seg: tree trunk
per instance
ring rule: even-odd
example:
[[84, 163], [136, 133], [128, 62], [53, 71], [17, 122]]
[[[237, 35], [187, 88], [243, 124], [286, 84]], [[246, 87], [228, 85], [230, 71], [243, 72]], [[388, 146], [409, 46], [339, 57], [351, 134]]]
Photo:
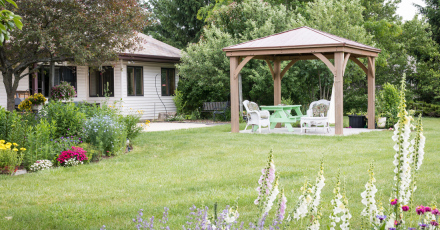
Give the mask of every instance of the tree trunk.
[[7, 110], [10, 111], [14, 111], [15, 107], [15, 95], [18, 84], [17, 85], [15, 88], [13, 82], [13, 76], [12, 71], [7, 71], [9, 72], [2, 73], [3, 77], [3, 82], [5, 86], [7, 97]]

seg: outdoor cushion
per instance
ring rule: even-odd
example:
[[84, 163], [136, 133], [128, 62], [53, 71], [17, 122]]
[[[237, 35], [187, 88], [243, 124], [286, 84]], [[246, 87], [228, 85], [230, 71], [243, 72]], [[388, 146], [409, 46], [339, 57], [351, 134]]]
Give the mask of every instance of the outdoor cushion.
[[270, 115], [269, 111], [265, 110], [261, 111], [260, 112], [260, 118], [264, 119], [268, 119], [270, 116]]
[[254, 111], [258, 111], [259, 109], [258, 105], [254, 102], [250, 102], [248, 105], [249, 110]]
[[323, 103], [315, 105], [314, 105], [312, 109], [313, 111], [313, 117], [321, 117], [321, 113], [323, 113], [325, 118], [326, 116], [327, 118], [327, 113], [329, 106], [325, 104], [321, 104]]

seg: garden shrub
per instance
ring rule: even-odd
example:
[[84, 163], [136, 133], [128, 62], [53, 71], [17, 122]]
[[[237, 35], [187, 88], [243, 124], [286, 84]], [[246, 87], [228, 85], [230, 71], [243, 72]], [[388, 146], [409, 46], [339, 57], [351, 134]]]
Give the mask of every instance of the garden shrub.
[[127, 139], [132, 140], [136, 138], [140, 133], [142, 131], [143, 127], [138, 125], [139, 122], [141, 117], [139, 112], [139, 114], [135, 114], [121, 115], [119, 117], [119, 121], [123, 124], [125, 128], [125, 132], [127, 136]]
[[36, 124], [36, 120], [32, 113], [22, 113], [25, 115], [21, 115], [15, 111], [11, 112], [7, 111], [3, 108], [0, 108], [0, 139], [11, 142], [17, 143], [21, 146], [26, 146], [26, 137], [28, 133], [32, 126]]
[[179, 91], [180, 90], [175, 90], [175, 94], [173, 98], [174, 104], [175, 102], [176, 110], [177, 114], [182, 114], [184, 113], [185, 105], [186, 107], [186, 102], [184, 97], [183, 92]]
[[87, 163], [91, 161], [98, 161], [100, 156], [103, 154], [97, 149], [92, 145], [84, 142], [77, 145], [75, 146], [84, 149], [85, 152], [86, 150], [86, 155], [88, 159], [87, 162]]
[[26, 146], [28, 150], [24, 156], [24, 166], [28, 167], [33, 164], [39, 159], [52, 159], [56, 156], [56, 152], [55, 152], [51, 142], [52, 137], [56, 131], [57, 127], [54, 120], [50, 124], [46, 119], [42, 119], [38, 125], [29, 130], [27, 137], [27, 141]]
[[82, 103], [77, 103], [76, 106], [78, 108], [79, 112], [84, 113], [87, 119], [95, 116], [103, 112], [101, 106], [94, 103], [80, 102]]
[[111, 116], [105, 115], [98, 115], [87, 120], [84, 127], [85, 134], [85, 138], [89, 144], [90, 143], [95, 146], [107, 156], [114, 155], [124, 147], [126, 142], [126, 130], [123, 124], [119, 122]]
[[378, 109], [383, 112], [381, 116], [383, 116], [387, 118], [387, 127], [391, 127], [392, 126], [397, 122], [397, 118], [399, 102], [399, 92], [395, 86], [389, 83], [387, 83], [383, 85], [383, 90], [379, 91], [377, 96], [377, 100], [376, 100]]
[[412, 110], [418, 110], [415, 112], [423, 112], [424, 117], [425, 116], [434, 117], [440, 117], [440, 105], [432, 104], [427, 103], [418, 101], [416, 102], [411, 101], [409, 102], [408, 103], [408, 108]]
[[47, 117], [48, 121], [51, 125], [54, 120], [57, 127], [56, 132], [52, 138], [58, 138], [64, 136], [70, 136], [81, 135], [84, 122], [86, 118], [85, 114], [80, 111], [78, 107], [76, 107], [74, 103], [64, 103], [52, 101], [43, 108], [42, 113]]

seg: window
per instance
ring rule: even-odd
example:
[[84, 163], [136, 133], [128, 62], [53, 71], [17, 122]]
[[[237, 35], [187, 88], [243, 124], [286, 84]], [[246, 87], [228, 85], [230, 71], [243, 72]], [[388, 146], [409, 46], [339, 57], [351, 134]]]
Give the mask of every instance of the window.
[[[59, 85], [63, 81], [68, 82], [77, 89], [77, 79], [76, 66], [55, 66], [55, 76], [53, 80], [53, 85]], [[50, 66], [42, 66], [39, 70], [37, 74], [38, 82], [38, 92], [43, 94], [45, 97], [49, 97], [49, 92], [50, 84], [49, 86], [50, 70]], [[33, 91], [33, 86], [32, 82], [33, 78], [29, 76], [29, 88], [32, 93]]]
[[138, 67], [128, 66], [127, 69], [127, 95], [130, 96], [143, 96], [143, 69], [142, 67]]
[[174, 95], [175, 91], [175, 69], [173, 68], [162, 68], [161, 71], [161, 86], [162, 96], [170, 96]]
[[107, 95], [107, 96], [112, 97], [114, 96], [114, 71], [113, 67], [109, 66], [105, 66], [107, 67], [102, 67], [102, 70], [91, 69], [90, 67], [89, 72], [89, 96], [92, 97], [103, 97]]

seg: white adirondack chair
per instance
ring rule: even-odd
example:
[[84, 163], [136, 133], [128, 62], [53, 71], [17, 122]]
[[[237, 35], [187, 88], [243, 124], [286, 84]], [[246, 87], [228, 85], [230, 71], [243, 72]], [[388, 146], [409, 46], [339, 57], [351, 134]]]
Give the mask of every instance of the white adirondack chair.
[[301, 117], [301, 122], [300, 120], [301, 128], [301, 133], [303, 132], [302, 131], [306, 132], [307, 129], [322, 129], [325, 131], [329, 132], [330, 130], [329, 122], [329, 118], [328, 116], [331, 103], [327, 100], [324, 99], [317, 101], [311, 103], [309, 108], [307, 111], [307, 116]]
[[263, 127], [267, 126], [269, 133], [270, 131], [270, 123], [269, 119], [270, 115], [269, 111], [264, 110], [262, 111], [260, 110], [258, 105], [256, 103], [246, 100], [242, 102], [247, 112], [247, 124], [245, 128], [245, 131], [249, 125], [252, 125], [252, 132], [254, 129], [254, 125], [257, 125], [259, 128], [259, 133], [261, 133], [261, 129], [262, 125]]

